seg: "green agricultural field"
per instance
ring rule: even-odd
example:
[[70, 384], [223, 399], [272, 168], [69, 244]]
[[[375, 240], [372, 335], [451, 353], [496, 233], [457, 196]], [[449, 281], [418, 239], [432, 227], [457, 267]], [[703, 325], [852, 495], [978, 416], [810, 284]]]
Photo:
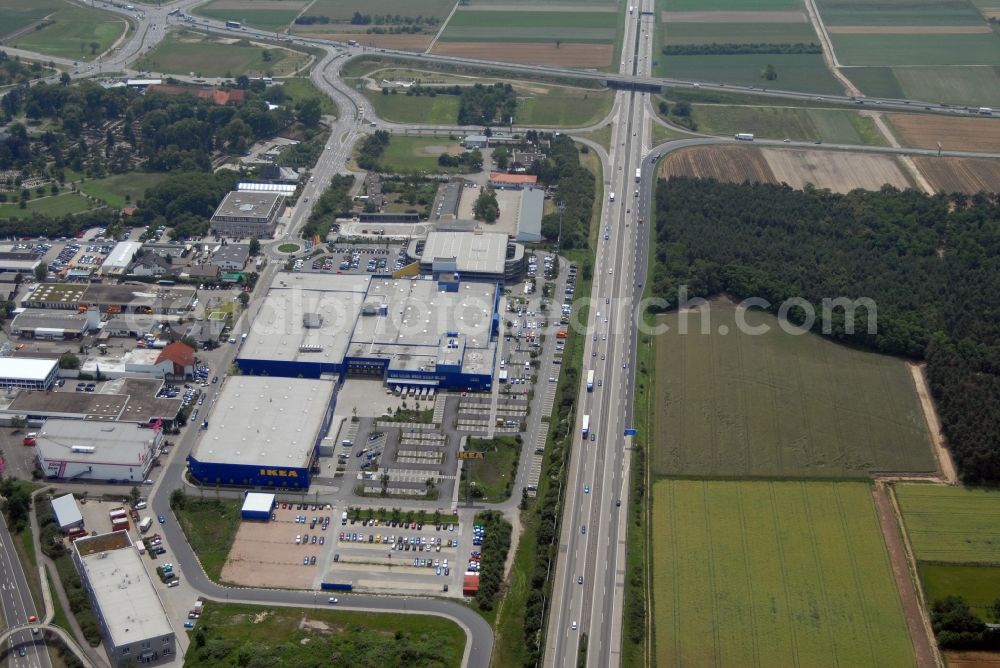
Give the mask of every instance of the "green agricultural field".
[[844, 65], [896, 66], [1000, 65], [1000, 36], [993, 33], [975, 34], [832, 34], [831, 38], [839, 61]]
[[443, 21], [455, 5], [454, 0], [317, 0], [310, 5], [306, 14], [313, 16], [326, 16], [348, 24], [352, 16], [357, 12], [374, 16], [397, 15], [404, 17], [434, 17]]
[[906, 96], [892, 68], [886, 67], [852, 67], [850, 68], [842, 68], [842, 72], [867, 96], [875, 97], [902, 98]]
[[933, 485], [897, 484], [894, 489], [916, 558], [921, 561], [1000, 565], [1000, 491]]
[[803, 43], [820, 43], [810, 23], [685, 23], [665, 24], [663, 31], [665, 36], [664, 43], [670, 45], [724, 43], [744, 44], [751, 43], [786, 44]]
[[[218, 0], [193, 10], [198, 15], [223, 21], [230, 20], [237, 20], [247, 25], [277, 32], [285, 28], [295, 19], [306, 4], [299, 0], [289, 0], [286, 7], [276, 9], [274, 0], [263, 0], [267, 8], [257, 6], [255, 0], [241, 0], [241, 9], [229, 9], [233, 4], [231, 0]], [[222, 8], [215, 6], [222, 4]]]
[[1000, 105], [1000, 66], [969, 66], [965, 67], [911, 68], [895, 68], [893, 71], [907, 98], [934, 102], [938, 101], [954, 104], [966, 104], [974, 106], [989, 106]]
[[653, 485], [652, 533], [654, 666], [915, 666], [915, 658], [867, 483], [660, 480]]
[[153, 187], [167, 178], [167, 173], [157, 173], [131, 172], [130, 173], [113, 175], [102, 179], [83, 181], [77, 184], [78, 189], [84, 193], [101, 200], [113, 207], [122, 208], [130, 204], [134, 205], [142, 199], [147, 189]]
[[[230, 43], [224, 38], [203, 37], [189, 31], [170, 32], [154, 49], [139, 60], [137, 66], [145, 71], [184, 74], [191, 72], [204, 77], [237, 77], [245, 74], [249, 76], [280, 76], [291, 73], [306, 65], [311, 57], [306, 54], [277, 47], [256, 45], [244, 39]], [[266, 49], [271, 55], [271, 60], [265, 62], [263, 53]]]
[[[951, 596], [961, 596], [965, 598], [976, 613], [987, 620], [991, 619], [992, 604], [1000, 597], [1000, 568], [992, 566], [975, 566], [956, 564], [919, 563], [918, 568], [921, 583], [924, 588], [926, 598], [930, 601], [938, 600]], [[992, 619], [999, 623], [1000, 619]]]
[[406, 173], [412, 172], [443, 173], [463, 173], [460, 168], [445, 168], [438, 165], [438, 157], [444, 153], [456, 153], [456, 143], [446, 136], [436, 137], [413, 137], [394, 135], [386, 148], [380, 161], [383, 171]]
[[657, 4], [657, 11], [714, 11], [795, 10], [804, 8], [801, 0], [659, 0]]
[[[707, 334], [701, 334], [704, 311], [683, 316], [673, 312], [657, 320], [671, 329], [657, 337], [656, 436], [651, 464], [655, 473], [664, 475], [741, 476], [867, 477], [871, 471], [933, 471], [937, 469], [924, 419], [909, 370], [901, 360], [840, 346], [813, 334], [793, 335], [782, 330], [776, 317], [759, 311], [744, 311], [746, 325], [770, 329], [757, 336], [738, 331], [735, 306], [725, 300], [711, 301]], [[856, 326], [865, 327], [863, 315], [859, 312]]]
[[130, 27], [125, 19], [112, 13], [70, 4], [62, 4], [56, 9], [47, 15], [47, 23], [40, 29], [27, 32], [7, 43], [12, 46], [53, 56], [77, 60], [92, 60], [110, 48]]
[[446, 41], [531, 42], [588, 42], [601, 43], [614, 41], [617, 31], [617, 15], [603, 12], [555, 12], [535, 11], [527, 12], [505, 11], [460, 11], [454, 14], [441, 38]]
[[27, 218], [36, 213], [55, 217], [83, 212], [95, 208], [94, 204], [82, 196], [72, 193], [66, 193], [56, 196], [48, 196], [28, 201], [26, 209], [21, 209], [18, 204], [5, 203], [0, 205], [0, 219], [6, 219]]
[[[300, 609], [291, 607], [227, 604], [207, 602], [192, 634], [196, 639], [203, 629], [210, 629], [207, 643], [192, 641], [184, 658], [184, 665], [193, 668], [226, 668], [249, 665], [310, 666], [337, 664], [391, 668], [408, 668], [412, 666], [435, 666], [443, 668], [457, 668], [461, 666], [466, 637], [461, 627], [449, 620], [432, 616], [384, 613], [362, 613], [320, 608]], [[331, 657], [351, 657], [343, 662]]]
[[65, 6], [60, 0], [36, 0], [30, 3], [26, 3], [22, 0], [0, 0], [0, 37], [4, 37], [24, 28]]
[[[826, 67], [821, 54], [771, 55], [749, 55], [667, 56], [655, 55], [654, 75], [696, 81], [705, 81], [826, 94], [843, 94], [843, 90]], [[768, 64], [776, 68], [778, 78], [772, 82], [764, 79], [763, 74]]]
[[[573, 127], [586, 126], [603, 118], [610, 110], [613, 99], [612, 91], [605, 90], [587, 90], [558, 87], [548, 88], [546, 94], [538, 94], [536, 85], [532, 90], [518, 88], [518, 105], [514, 123], [544, 127]], [[401, 90], [395, 95], [386, 95], [364, 88], [363, 92], [380, 118], [399, 123], [455, 124], [458, 118], [459, 98], [453, 95], [421, 96], [408, 96]]]
[[983, 25], [983, 17], [970, 5], [940, 5], [936, 7], [908, 7], [901, 4], [894, 8], [890, 5], [874, 4], [870, 6], [860, 6], [856, 3], [843, 7], [827, 7], [825, 2], [819, 2], [821, 15], [826, 26], [940, 26]]
[[799, 141], [812, 141], [819, 139], [831, 143], [885, 145], [885, 141], [876, 128], [872, 120], [853, 111], [836, 109], [806, 109], [786, 107], [759, 107], [720, 105], [694, 105], [693, 116], [701, 132], [729, 136], [739, 132], [751, 132], [762, 138], [779, 139], [787, 138]]

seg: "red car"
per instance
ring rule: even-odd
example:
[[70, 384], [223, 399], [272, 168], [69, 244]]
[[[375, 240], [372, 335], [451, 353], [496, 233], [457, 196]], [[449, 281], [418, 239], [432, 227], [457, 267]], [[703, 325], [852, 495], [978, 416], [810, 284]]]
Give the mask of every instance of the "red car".
[[36, 615], [31, 615], [27, 618], [29, 623], [34, 623], [38, 621], [38, 619]]

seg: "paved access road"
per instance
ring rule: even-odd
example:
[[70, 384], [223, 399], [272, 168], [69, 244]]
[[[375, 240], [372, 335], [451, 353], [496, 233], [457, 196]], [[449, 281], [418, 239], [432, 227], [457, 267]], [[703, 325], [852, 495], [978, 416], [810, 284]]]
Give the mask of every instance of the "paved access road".
[[[0, 514], [0, 608], [6, 628], [27, 624], [30, 615], [40, 619], [41, 614], [35, 606], [22, 566], [15, 550], [12, 536], [9, 531], [4, 518]], [[9, 665], [13, 668], [52, 668], [48, 653], [43, 643], [33, 643], [37, 636], [33, 636], [29, 629], [11, 634], [9, 641], [10, 661]], [[24, 649], [25, 656], [19, 656], [19, 649]]]

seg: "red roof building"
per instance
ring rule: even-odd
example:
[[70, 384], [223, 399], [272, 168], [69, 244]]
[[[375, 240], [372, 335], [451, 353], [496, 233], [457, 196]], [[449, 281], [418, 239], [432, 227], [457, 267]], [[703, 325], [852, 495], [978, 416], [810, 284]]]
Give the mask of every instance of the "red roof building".
[[195, 351], [187, 345], [181, 342], [176, 341], [163, 348], [156, 361], [157, 364], [169, 359], [173, 366], [173, 376], [176, 378], [186, 378], [193, 377], [194, 373], [195, 357]]
[[503, 172], [491, 172], [489, 179], [489, 184], [495, 188], [501, 188], [520, 189], [526, 186], [534, 186], [537, 181], [537, 175], [521, 174], [511, 174]]
[[480, 579], [478, 573], [467, 572], [464, 576], [463, 587], [463, 595], [473, 597], [478, 592]]

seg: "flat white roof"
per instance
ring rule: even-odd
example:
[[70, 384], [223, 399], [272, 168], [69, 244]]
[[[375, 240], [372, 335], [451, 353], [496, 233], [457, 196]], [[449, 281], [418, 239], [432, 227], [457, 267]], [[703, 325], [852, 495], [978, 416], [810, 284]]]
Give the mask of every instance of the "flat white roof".
[[81, 557], [81, 563], [114, 645], [120, 647], [134, 642], [174, 635], [162, 604], [136, 550], [129, 539], [127, 547], [96, 552]]
[[334, 381], [261, 376], [231, 376], [224, 381], [211, 417], [208, 429], [203, 432], [192, 456], [200, 462], [282, 467], [308, 467], [313, 449], [319, 439], [335, 389]]
[[66, 494], [64, 496], [52, 499], [51, 503], [58, 525], [62, 528], [83, 522], [81, 511], [72, 494]]
[[244, 192], [268, 192], [277, 193], [290, 196], [295, 192], [297, 186], [293, 184], [280, 184], [268, 183], [246, 182], [239, 182], [237, 186], [238, 190]]
[[487, 273], [504, 275], [508, 238], [507, 234], [494, 232], [482, 233], [460, 232], [430, 232], [426, 239], [420, 261], [425, 264], [431, 264], [437, 259], [455, 259], [457, 272]]
[[137, 242], [118, 242], [101, 265], [102, 270], [113, 269], [124, 269], [128, 267], [136, 253], [141, 249], [143, 243]]
[[57, 360], [52, 359], [30, 358], [0, 357], [0, 378], [10, 380], [33, 381], [44, 381], [58, 364]]
[[[97, 464], [112, 463], [120, 465], [142, 467], [149, 461], [158, 434], [151, 429], [141, 428], [135, 423], [49, 418], [42, 426], [36, 439], [36, 451], [46, 461], [91, 462]], [[93, 448], [92, 452], [74, 450], [74, 446], [83, 446]], [[120, 401], [120, 395], [108, 395], [111, 401]]]
[[242, 511], [261, 512], [265, 512], [269, 513], [272, 509], [274, 505], [275, 495], [271, 493], [250, 492], [246, 495], [244, 503], [242, 507]]

